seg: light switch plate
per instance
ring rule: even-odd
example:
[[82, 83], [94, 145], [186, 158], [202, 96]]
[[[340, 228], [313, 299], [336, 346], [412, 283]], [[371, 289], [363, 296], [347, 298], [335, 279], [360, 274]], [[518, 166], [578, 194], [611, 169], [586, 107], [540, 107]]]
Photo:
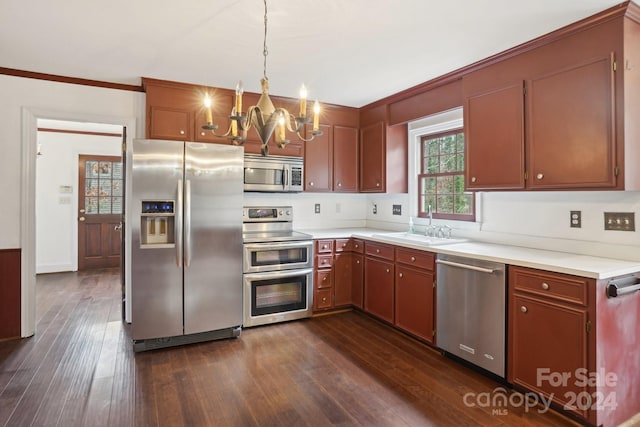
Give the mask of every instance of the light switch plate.
[[604, 212], [604, 230], [629, 231], [635, 231], [635, 212]]
[[314, 209], [316, 214], [319, 214], [320, 212], [320, 204], [318, 203], [316, 203]]
[[393, 206], [392, 204], [392, 214], [395, 215], [401, 215], [401, 212], [402, 206], [398, 204], [394, 204]]
[[573, 228], [581, 228], [581, 211], [570, 211], [570, 227]]

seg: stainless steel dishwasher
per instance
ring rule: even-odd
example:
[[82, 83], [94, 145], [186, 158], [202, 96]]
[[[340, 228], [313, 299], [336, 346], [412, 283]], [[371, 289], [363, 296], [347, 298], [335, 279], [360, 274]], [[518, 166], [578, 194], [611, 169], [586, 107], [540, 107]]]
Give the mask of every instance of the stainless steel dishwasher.
[[504, 378], [505, 374], [505, 308], [506, 302], [505, 265], [493, 262], [443, 254], [438, 254], [436, 261], [437, 265], [437, 346], [445, 351]]

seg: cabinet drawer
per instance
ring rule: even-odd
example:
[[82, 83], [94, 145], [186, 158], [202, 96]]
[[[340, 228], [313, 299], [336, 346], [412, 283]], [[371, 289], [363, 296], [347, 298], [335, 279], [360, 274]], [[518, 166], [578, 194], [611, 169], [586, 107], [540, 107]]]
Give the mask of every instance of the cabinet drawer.
[[434, 270], [434, 264], [435, 257], [434, 253], [423, 251], [412, 250], [399, 247], [396, 247], [395, 251], [396, 261], [398, 263], [404, 264], [432, 271]]
[[317, 309], [322, 309], [331, 308], [332, 304], [331, 297], [331, 288], [327, 288], [325, 289], [319, 289], [315, 291], [314, 296], [314, 304]]
[[315, 272], [315, 287], [318, 289], [328, 288], [333, 286], [333, 281], [332, 270], [320, 270]]
[[332, 253], [333, 251], [333, 240], [329, 239], [325, 239], [321, 240], [317, 240], [316, 243], [316, 253]]
[[364, 247], [363, 241], [356, 239], [346, 238], [348, 239], [335, 239], [335, 252], [341, 252], [348, 251], [360, 253], [363, 253]]
[[320, 269], [325, 268], [329, 268], [332, 266], [333, 262], [333, 255], [329, 254], [330, 255], [317, 255], [316, 258], [316, 268]]
[[372, 242], [367, 241], [365, 244], [365, 253], [368, 255], [374, 256], [390, 260], [394, 260], [394, 247], [390, 245], [383, 244]]
[[[540, 271], [516, 267], [511, 267], [510, 274], [510, 284], [513, 290], [539, 295], [581, 305], [587, 305], [587, 291], [592, 280], [575, 276], [544, 272]], [[590, 285], [595, 286], [595, 282]]]

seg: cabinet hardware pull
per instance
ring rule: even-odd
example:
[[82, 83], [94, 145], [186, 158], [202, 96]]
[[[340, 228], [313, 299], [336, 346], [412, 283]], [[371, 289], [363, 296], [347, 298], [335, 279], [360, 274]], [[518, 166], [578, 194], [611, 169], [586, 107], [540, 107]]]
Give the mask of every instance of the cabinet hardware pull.
[[311, 181], [309, 184], [310, 186], [314, 186], [314, 182]]
[[524, 313], [527, 313], [528, 310], [526, 306], [521, 306], [520, 310]]
[[343, 248], [347, 246], [346, 242], [345, 244], [344, 242], [342, 246]]
[[544, 178], [544, 174], [543, 173], [539, 173], [536, 175], [536, 179], [540, 180]]
[[388, 273], [390, 273], [390, 269], [387, 268], [386, 271]]
[[327, 280], [327, 276], [324, 276], [323, 279], [323, 281], [326, 281]]
[[185, 133], [185, 131], [183, 130], [181, 130], [179, 131], [180, 135], [184, 135]]
[[472, 177], [471, 180], [472, 183], [475, 183], [477, 179], [476, 177]]
[[380, 250], [378, 249], [376, 249], [376, 253], [380, 253]]
[[542, 289], [547, 290], [549, 289], [549, 285], [548, 284], [543, 282], [542, 285]]
[[376, 187], [380, 187], [380, 183], [378, 181], [376, 184]]
[[326, 297], [323, 297], [322, 302], [325, 303], [326, 301]]
[[358, 248], [360, 246], [357, 244], [355, 244], [355, 248]]
[[327, 249], [327, 245], [323, 245], [323, 249]]
[[412, 263], [413, 261], [414, 263], [416, 259], [413, 255], [411, 258]]
[[399, 273], [399, 277], [402, 278], [403, 277], [403, 273]]
[[356, 263], [359, 264], [360, 264], [360, 260], [356, 260]]
[[337, 184], [339, 188], [340, 186], [341, 188], [342, 184], [340, 182]]

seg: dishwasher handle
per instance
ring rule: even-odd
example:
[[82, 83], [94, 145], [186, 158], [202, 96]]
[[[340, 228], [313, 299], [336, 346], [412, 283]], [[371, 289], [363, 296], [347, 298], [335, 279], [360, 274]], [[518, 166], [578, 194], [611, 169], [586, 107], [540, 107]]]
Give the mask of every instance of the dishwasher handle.
[[441, 264], [453, 267], [461, 268], [475, 271], [490, 274], [494, 273], [494, 269], [479, 267], [466, 264], [459, 263], [445, 260], [438, 259], [435, 261], [437, 264]]

